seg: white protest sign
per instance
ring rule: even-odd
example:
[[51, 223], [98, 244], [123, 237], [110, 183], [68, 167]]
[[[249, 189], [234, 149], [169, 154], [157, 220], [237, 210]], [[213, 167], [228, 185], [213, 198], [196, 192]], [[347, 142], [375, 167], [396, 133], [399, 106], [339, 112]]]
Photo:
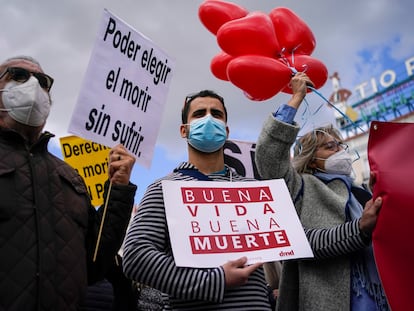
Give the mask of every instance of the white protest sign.
[[169, 86], [174, 70], [174, 61], [148, 39], [105, 9], [78, 99], [69, 127], [69, 132], [89, 140], [111, 147], [121, 143], [136, 157], [137, 162], [147, 167], [151, 166], [151, 161], [163, 114]]
[[162, 181], [167, 221], [175, 263], [179, 266], [208, 268], [220, 266], [229, 260], [233, 260], [247, 255], [248, 264], [314, 256], [297, 215], [284, 180], [275, 180], [244, 182], [184, 181], [176, 181], [166, 180]]

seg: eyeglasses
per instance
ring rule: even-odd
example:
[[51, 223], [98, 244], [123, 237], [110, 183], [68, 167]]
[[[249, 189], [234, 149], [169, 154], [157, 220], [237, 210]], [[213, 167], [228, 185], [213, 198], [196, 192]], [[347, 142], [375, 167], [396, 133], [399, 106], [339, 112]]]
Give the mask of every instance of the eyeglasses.
[[335, 152], [339, 150], [340, 148], [344, 150], [348, 150], [348, 145], [341, 142], [335, 141], [337, 140], [333, 140], [322, 144], [319, 148], [323, 148], [323, 149], [331, 151], [335, 151]]
[[25, 82], [33, 75], [38, 81], [41, 87], [49, 92], [53, 84], [54, 80], [54, 79], [46, 74], [38, 72], [33, 72], [23, 68], [19, 67], [9, 67], [0, 75], [0, 79], [2, 79], [7, 73], [9, 74], [11, 79], [17, 82]]

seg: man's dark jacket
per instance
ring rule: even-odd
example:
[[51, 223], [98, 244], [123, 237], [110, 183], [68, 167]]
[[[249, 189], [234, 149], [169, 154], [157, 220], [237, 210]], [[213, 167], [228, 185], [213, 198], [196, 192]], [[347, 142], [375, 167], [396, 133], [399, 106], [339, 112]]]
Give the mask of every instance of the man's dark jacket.
[[22, 137], [13, 131], [0, 129], [0, 310], [76, 310], [84, 294], [87, 285], [103, 278], [107, 269], [112, 263], [115, 255], [121, 246], [130, 217], [136, 189], [135, 185], [112, 185], [99, 246], [97, 259], [92, 261], [104, 207], [100, 207], [98, 213], [91, 204], [84, 181], [76, 171], [64, 162], [47, 151], [48, 140], [54, 135], [45, 132], [36, 144], [27, 147]]

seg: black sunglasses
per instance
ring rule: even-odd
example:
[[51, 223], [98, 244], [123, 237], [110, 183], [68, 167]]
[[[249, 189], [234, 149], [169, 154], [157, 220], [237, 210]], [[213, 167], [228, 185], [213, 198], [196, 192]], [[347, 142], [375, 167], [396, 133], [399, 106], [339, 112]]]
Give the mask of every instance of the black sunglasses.
[[37, 72], [32, 72], [26, 69], [19, 67], [9, 67], [0, 75], [0, 79], [2, 79], [7, 73], [9, 74], [11, 79], [18, 82], [26, 82], [31, 76], [32, 75], [37, 79], [39, 83], [42, 88], [48, 91], [50, 91], [51, 88], [53, 84], [54, 79], [51, 77], [43, 73]]

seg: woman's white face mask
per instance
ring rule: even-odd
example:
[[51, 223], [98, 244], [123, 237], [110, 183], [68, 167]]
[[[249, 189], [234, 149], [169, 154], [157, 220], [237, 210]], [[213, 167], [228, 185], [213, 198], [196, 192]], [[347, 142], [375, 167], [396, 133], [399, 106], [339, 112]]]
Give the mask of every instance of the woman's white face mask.
[[50, 96], [40, 85], [37, 79], [32, 75], [26, 82], [22, 83], [11, 81], [6, 84], [4, 89], [1, 89], [4, 108], [0, 109], [2, 111], [7, 111], [11, 118], [12, 118], [16, 121], [26, 125], [37, 127], [45, 123], [49, 114], [51, 105]]
[[330, 174], [337, 174], [350, 176], [352, 171], [352, 164], [354, 160], [353, 156], [347, 151], [349, 150], [341, 150], [336, 152], [327, 158], [326, 159], [320, 158], [316, 158], [314, 159], [324, 160], [325, 162], [324, 170], [320, 170]]

